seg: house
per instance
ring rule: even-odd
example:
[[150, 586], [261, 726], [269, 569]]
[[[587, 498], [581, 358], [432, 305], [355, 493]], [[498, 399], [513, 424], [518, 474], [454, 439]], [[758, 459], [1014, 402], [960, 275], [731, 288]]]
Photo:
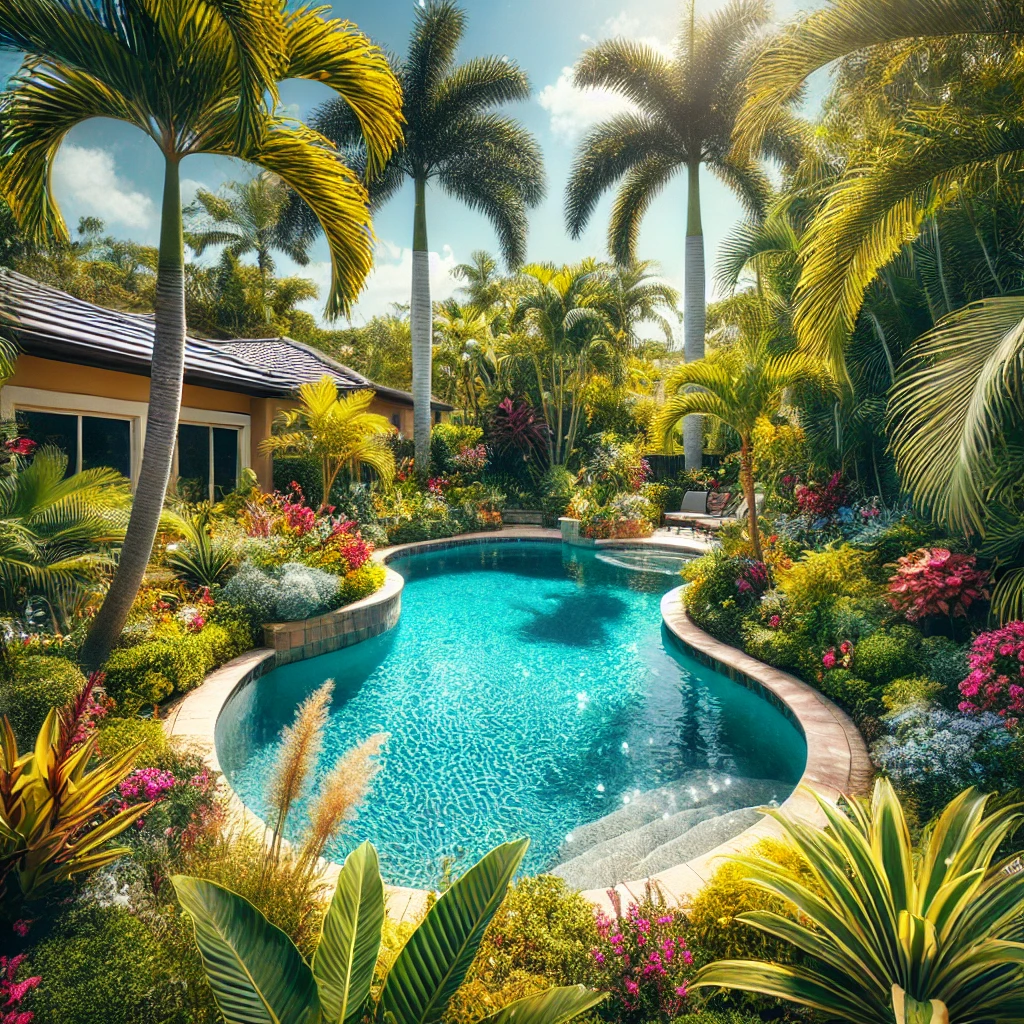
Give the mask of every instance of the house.
[[[12, 333], [20, 351], [14, 376], [0, 389], [0, 417], [19, 421], [24, 436], [63, 448], [69, 454], [69, 472], [96, 466], [116, 467], [133, 481], [137, 479], [145, 437], [154, 327], [152, 315], [113, 311], [84, 301], [0, 267], [0, 324]], [[184, 382], [173, 476], [191, 482], [191, 493], [215, 497], [234, 488], [241, 470], [252, 467], [264, 488], [272, 487], [272, 460], [258, 451], [279, 410], [292, 406], [298, 385], [330, 375], [342, 391], [370, 388], [377, 393], [371, 410], [385, 416], [403, 435], [412, 435], [413, 402], [409, 393], [379, 386], [315, 349], [287, 337], [222, 341], [201, 340], [186, 338]], [[435, 423], [453, 407], [435, 400], [431, 403]]]

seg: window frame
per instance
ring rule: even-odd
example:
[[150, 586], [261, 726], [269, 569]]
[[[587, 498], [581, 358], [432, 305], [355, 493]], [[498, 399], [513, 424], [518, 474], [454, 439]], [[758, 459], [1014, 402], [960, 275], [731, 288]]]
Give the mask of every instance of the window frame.
[[[81, 416], [96, 416], [129, 421], [131, 450], [131, 489], [135, 491], [144, 448], [148, 411], [148, 403], [10, 385], [4, 385], [0, 390], [0, 418], [14, 420], [18, 409], [78, 416], [76, 466], [81, 466]], [[237, 466], [239, 474], [251, 466], [251, 418], [249, 414], [195, 408], [182, 405], [179, 414], [179, 423], [211, 427], [237, 428], [239, 455]], [[177, 478], [177, 446], [176, 442], [172, 470], [173, 478]]]

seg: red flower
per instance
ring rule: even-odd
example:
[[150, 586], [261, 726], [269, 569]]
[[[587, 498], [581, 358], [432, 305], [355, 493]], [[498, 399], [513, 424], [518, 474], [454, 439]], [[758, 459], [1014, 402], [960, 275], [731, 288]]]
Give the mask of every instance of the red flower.
[[965, 616], [970, 605], [976, 601], [988, 599], [988, 573], [977, 569], [975, 555], [955, 554], [944, 548], [922, 548], [898, 560], [897, 569], [889, 584], [890, 604], [912, 622], [936, 615]]

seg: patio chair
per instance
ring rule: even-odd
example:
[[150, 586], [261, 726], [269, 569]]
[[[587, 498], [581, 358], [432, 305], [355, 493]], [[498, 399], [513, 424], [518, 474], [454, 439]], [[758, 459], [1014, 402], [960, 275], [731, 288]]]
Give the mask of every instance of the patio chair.
[[675, 526], [678, 532], [685, 526], [692, 526], [695, 522], [707, 517], [707, 511], [709, 491], [687, 491], [684, 495], [680, 510], [676, 512], [665, 512], [664, 517], [666, 526]]

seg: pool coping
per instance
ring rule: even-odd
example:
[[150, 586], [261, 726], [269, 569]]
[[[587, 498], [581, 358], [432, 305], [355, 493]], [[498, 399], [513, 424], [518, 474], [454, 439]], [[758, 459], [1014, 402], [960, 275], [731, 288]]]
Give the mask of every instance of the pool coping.
[[[665, 593], [660, 604], [663, 622], [675, 639], [694, 657], [762, 695], [786, 713], [803, 734], [807, 743], [807, 763], [797, 788], [780, 806], [787, 815], [821, 827], [825, 820], [811, 790], [836, 803], [840, 795], [865, 792], [874, 773], [864, 741], [848, 716], [821, 694], [797, 678], [765, 664], [701, 631], [689, 618], [682, 601], [682, 586]], [[230, 807], [244, 823], [268, 832], [267, 824], [246, 805], [223, 777], [215, 745], [216, 724], [224, 707], [235, 692], [276, 666], [277, 651], [260, 647], [239, 656], [207, 675], [203, 682], [170, 708], [164, 722], [165, 732], [197, 748], [210, 768], [221, 775]], [[742, 851], [760, 839], [780, 834], [780, 826], [770, 818], [766, 818], [702, 856], [644, 879], [621, 882], [614, 887], [627, 901], [641, 898], [647, 881], [657, 883], [669, 900], [684, 905], [707, 883], [722, 857]], [[378, 550], [373, 557], [384, 564], [414, 552], [487, 544], [538, 541], [561, 544], [560, 531], [541, 527], [519, 527], [397, 545]], [[386, 884], [389, 917], [397, 921], [419, 917], [426, 905], [428, 890]], [[601, 547], [620, 548], [650, 547], [698, 554], [707, 547], [693, 541], [694, 551], [677, 544], [649, 543], [649, 539], [599, 541]], [[595, 904], [609, 911], [613, 907], [606, 889], [584, 890], [583, 894]], [[324, 880], [333, 885], [341, 865], [324, 860]], [[382, 590], [357, 604], [372, 603]]]
[[[868, 792], [874, 771], [864, 739], [850, 717], [824, 695], [796, 677], [764, 663], [702, 631], [690, 618], [683, 601], [683, 585], [667, 592], [661, 600], [662, 619], [667, 629], [686, 652], [696, 659], [759, 694], [780, 709], [803, 734], [807, 748], [806, 764], [796, 787], [778, 809], [788, 818], [821, 828], [827, 820], [814, 794], [835, 805], [843, 795], [860, 795]], [[625, 901], [641, 899], [648, 883], [655, 883], [671, 901], [685, 906], [706, 885], [725, 857], [743, 852], [762, 839], [782, 836], [782, 828], [774, 818], [766, 817], [702, 856], [642, 879], [620, 883], [613, 888]], [[607, 890], [584, 890], [583, 895], [607, 910], [613, 909]]]

